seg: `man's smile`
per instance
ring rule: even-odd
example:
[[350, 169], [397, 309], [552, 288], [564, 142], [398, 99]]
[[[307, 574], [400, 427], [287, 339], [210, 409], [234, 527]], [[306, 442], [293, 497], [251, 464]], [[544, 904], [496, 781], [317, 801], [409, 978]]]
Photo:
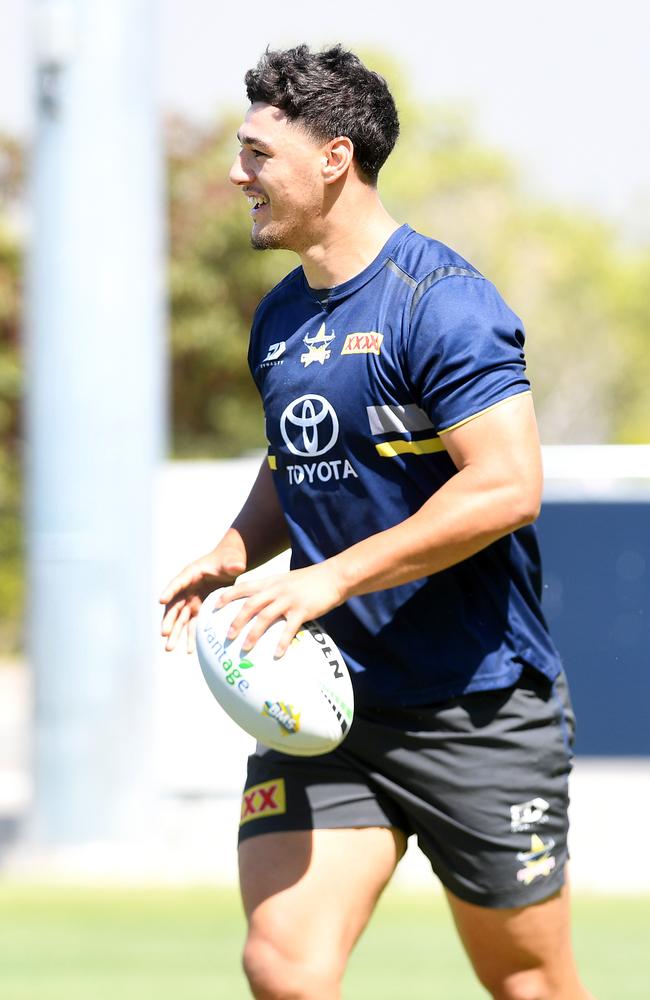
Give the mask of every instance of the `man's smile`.
[[256, 193], [246, 192], [246, 196], [253, 216], [265, 205], [269, 203], [269, 199], [264, 195], [260, 193]]

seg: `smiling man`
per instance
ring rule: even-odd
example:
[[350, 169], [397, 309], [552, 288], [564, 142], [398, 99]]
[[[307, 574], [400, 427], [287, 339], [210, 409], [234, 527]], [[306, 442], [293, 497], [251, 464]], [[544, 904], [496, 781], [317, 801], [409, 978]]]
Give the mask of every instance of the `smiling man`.
[[[566, 683], [540, 608], [540, 566], [533, 526], [541, 496], [541, 465], [533, 406], [524, 363], [522, 325], [489, 281], [453, 250], [394, 221], [378, 198], [377, 176], [398, 137], [398, 112], [384, 80], [339, 46], [317, 53], [303, 47], [265, 54], [245, 78], [250, 107], [237, 136], [241, 147], [229, 175], [251, 204], [253, 248], [294, 250], [301, 264], [264, 298], [254, 317], [248, 361], [264, 405], [269, 449], [245, 506], [216, 549], [187, 566], [165, 589], [162, 632], [172, 649], [186, 628], [190, 650], [201, 599], [221, 585], [221, 602], [247, 597], [231, 635], [244, 631], [249, 649], [272, 622], [284, 619], [279, 655], [305, 620], [319, 618], [342, 650], [354, 679], [356, 712], [349, 736], [337, 751], [314, 759], [293, 758], [260, 746], [250, 758], [244, 795], [282, 788], [282, 809], [247, 814], [240, 828], [240, 877], [249, 928], [243, 965], [256, 998], [337, 998], [348, 956], [405, 849], [406, 838], [414, 833], [445, 889], [462, 942], [483, 985], [498, 998], [585, 998], [572, 959], [566, 878], [568, 781], [573, 723]], [[253, 581], [237, 577], [290, 545], [291, 572]]]

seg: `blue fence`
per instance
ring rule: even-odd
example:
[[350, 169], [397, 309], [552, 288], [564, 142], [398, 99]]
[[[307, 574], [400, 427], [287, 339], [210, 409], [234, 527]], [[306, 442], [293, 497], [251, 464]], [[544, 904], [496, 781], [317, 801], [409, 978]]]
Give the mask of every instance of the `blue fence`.
[[583, 755], [650, 755], [650, 502], [546, 501], [538, 525], [544, 571], [544, 608], [550, 627], [565, 664], [577, 717], [576, 753]]

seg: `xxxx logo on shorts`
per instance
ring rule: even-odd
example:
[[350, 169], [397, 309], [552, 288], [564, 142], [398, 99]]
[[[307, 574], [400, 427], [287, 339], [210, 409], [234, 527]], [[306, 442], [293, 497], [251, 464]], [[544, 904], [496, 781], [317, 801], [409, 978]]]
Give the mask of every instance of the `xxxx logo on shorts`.
[[286, 810], [286, 793], [284, 779], [280, 778], [249, 787], [244, 792], [242, 800], [240, 826], [252, 820], [284, 814]]
[[383, 334], [376, 332], [367, 332], [363, 333], [352, 333], [347, 336], [341, 351], [341, 355], [366, 354], [371, 354], [380, 355], [382, 343], [384, 338]]

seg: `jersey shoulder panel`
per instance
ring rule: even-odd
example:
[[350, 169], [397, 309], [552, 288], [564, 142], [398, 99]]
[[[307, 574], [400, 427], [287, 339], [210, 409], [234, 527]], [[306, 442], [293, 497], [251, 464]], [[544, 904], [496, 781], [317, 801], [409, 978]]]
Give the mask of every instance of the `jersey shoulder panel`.
[[423, 283], [431, 284], [432, 276], [447, 272], [451, 274], [461, 273], [477, 277], [482, 277], [479, 271], [456, 251], [439, 241], [416, 232], [412, 231], [399, 244], [390, 258], [397, 267], [412, 280], [414, 290], [418, 290]]
[[513, 395], [530, 390], [524, 355], [524, 329], [521, 321], [505, 302], [493, 284], [476, 271], [467, 271], [455, 265], [442, 265], [420, 282], [413, 295], [406, 352], [406, 365], [412, 385], [419, 402], [440, 434], [476, 416]]

